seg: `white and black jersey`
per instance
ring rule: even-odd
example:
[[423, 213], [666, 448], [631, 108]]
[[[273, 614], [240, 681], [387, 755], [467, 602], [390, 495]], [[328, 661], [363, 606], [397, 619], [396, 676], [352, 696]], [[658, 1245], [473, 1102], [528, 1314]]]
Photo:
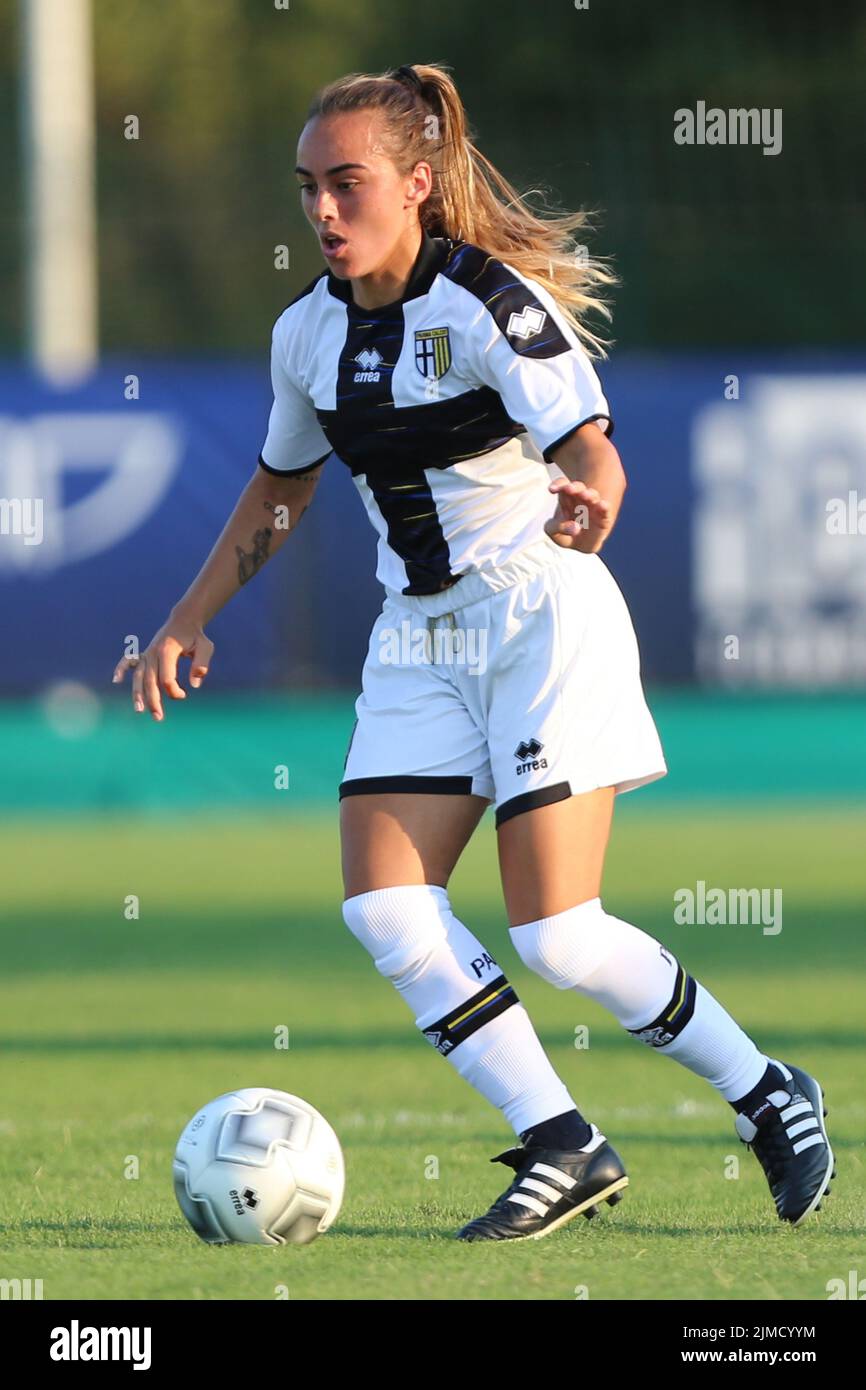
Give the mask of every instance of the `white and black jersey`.
[[596, 419], [608, 435], [614, 426], [599, 379], [574, 330], [544, 287], [471, 243], [425, 234], [403, 297], [371, 311], [355, 305], [350, 284], [325, 269], [284, 309], [273, 329], [271, 365], [274, 401], [259, 463], [278, 475], [302, 474], [334, 454], [348, 466], [379, 536], [377, 575], [388, 591], [410, 595], [434, 594], [453, 584], [461, 575], [496, 568], [538, 537], [556, 505], [549, 491], [551, 453], [581, 425]]

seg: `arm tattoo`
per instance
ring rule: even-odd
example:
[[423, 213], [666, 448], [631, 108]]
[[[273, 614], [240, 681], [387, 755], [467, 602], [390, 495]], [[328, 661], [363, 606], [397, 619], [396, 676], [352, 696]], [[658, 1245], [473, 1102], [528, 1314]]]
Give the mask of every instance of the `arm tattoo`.
[[[288, 532], [292, 530], [296, 527], [309, 505], [309, 501], [303, 504], [296, 516], [289, 526], [285, 528]], [[268, 510], [272, 512], [276, 515], [278, 511], [278, 507], [271, 502], [266, 500], [263, 505]], [[289, 509], [286, 504], [280, 504], [285, 510], [290, 517]]]
[[247, 553], [239, 546], [235, 547], [238, 560], [238, 574], [239, 582], [241, 586], [254, 576], [268, 558], [272, 533], [270, 528], [265, 527], [254, 532], [252, 552]]

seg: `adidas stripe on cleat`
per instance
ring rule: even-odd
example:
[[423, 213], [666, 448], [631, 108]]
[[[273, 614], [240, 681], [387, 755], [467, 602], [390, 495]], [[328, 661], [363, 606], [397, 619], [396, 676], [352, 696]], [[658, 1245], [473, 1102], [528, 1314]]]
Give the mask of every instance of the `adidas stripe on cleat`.
[[534, 1144], [516, 1147], [495, 1156], [490, 1162], [501, 1162], [516, 1170], [516, 1177], [485, 1214], [471, 1221], [457, 1232], [456, 1238], [466, 1240], [540, 1239], [581, 1213], [588, 1219], [595, 1216], [602, 1201], [612, 1206], [621, 1200], [628, 1179], [621, 1160], [595, 1125], [591, 1125], [591, 1138], [581, 1150], [552, 1149]]
[[737, 1115], [735, 1124], [740, 1140], [754, 1151], [766, 1175], [779, 1217], [797, 1227], [811, 1213], [820, 1209], [824, 1197], [829, 1194], [831, 1180], [835, 1175], [835, 1161], [823, 1121], [827, 1113], [821, 1088], [815, 1079], [796, 1067], [789, 1067], [771, 1058], [784, 1079], [785, 1087], [769, 1093], [750, 1114], [743, 1112]]

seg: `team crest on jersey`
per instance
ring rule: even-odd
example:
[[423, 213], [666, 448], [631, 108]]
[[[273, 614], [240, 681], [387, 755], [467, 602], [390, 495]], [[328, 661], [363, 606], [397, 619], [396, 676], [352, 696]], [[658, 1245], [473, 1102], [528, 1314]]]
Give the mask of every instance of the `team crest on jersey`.
[[452, 362], [451, 344], [448, 327], [435, 328], [415, 331], [415, 355], [416, 365], [421, 375], [428, 379], [432, 378], [438, 380], [447, 372]]

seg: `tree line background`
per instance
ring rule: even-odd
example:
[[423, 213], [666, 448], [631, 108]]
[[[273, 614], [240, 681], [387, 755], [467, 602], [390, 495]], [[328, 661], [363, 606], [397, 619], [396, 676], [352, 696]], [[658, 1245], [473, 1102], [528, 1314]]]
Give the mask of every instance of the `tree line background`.
[[[613, 335], [618, 349], [848, 347], [862, 344], [866, 311], [864, 171], [866, 10], [846, 0], [824, 7], [802, 1], [744, 0], [731, 4], [591, 0], [585, 11], [568, 0], [441, 0], [433, 6], [395, 0], [293, 0], [286, 11], [269, 0], [94, 0], [101, 338], [106, 355], [132, 348], [160, 354], [259, 354], [266, 351], [273, 317], [324, 264], [300, 208], [291, 170], [306, 108], [318, 86], [348, 71], [378, 72], [401, 62], [444, 62], [452, 69], [480, 148], [520, 190], [545, 189], [548, 206], [597, 208], [602, 215], [591, 249], [613, 257], [624, 284], [615, 293]], [[26, 245], [20, 141], [21, 23], [17, 0], [0, 0], [0, 352], [11, 357], [24, 351], [23, 259]], [[783, 148], [774, 158], [754, 146], [685, 147], [674, 144], [674, 111], [702, 100], [713, 106], [782, 108]], [[289, 246], [290, 270], [274, 269], [274, 246]], [[124, 120], [138, 116], [140, 139], [124, 139]]]

